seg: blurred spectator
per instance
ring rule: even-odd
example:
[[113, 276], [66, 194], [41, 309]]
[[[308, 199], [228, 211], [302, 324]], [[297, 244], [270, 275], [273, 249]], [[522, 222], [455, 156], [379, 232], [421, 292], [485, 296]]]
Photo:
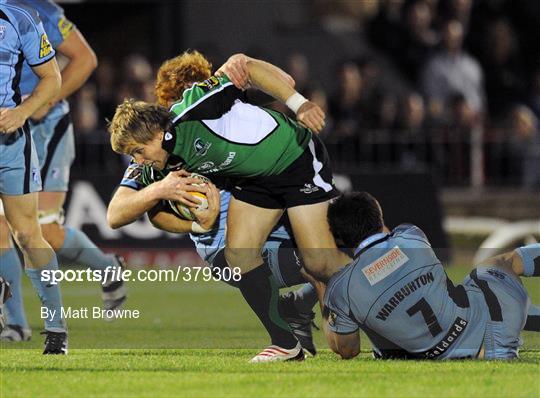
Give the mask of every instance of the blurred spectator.
[[334, 121], [332, 116], [329, 112], [328, 107], [328, 99], [327, 94], [321, 86], [317, 85], [312, 85], [312, 88], [306, 89], [305, 94], [306, 98], [318, 105], [326, 114], [325, 125], [323, 129], [320, 133], [320, 135], [323, 140], [327, 140], [334, 130]]
[[374, 58], [369, 57], [365, 57], [358, 61], [358, 64], [362, 80], [361, 100], [362, 106], [369, 114], [375, 114], [375, 106], [376, 100], [384, 90], [382, 86], [382, 77], [383, 79], [381, 68]]
[[423, 168], [430, 162], [432, 153], [430, 142], [430, 134], [427, 128], [425, 108], [423, 98], [416, 92], [410, 92], [401, 99], [399, 114], [395, 126], [397, 136], [399, 163], [402, 169], [411, 170], [418, 170]]
[[332, 0], [315, 0], [314, 4], [316, 11], [320, 18], [321, 23], [324, 29], [335, 34], [355, 32], [360, 29], [365, 18], [374, 15], [377, 10], [378, 3], [374, 1], [342, 0], [338, 1]]
[[485, 73], [485, 83], [489, 112], [495, 120], [506, 111], [510, 104], [514, 103], [520, 100], [524, 97], [524, 88], [525, 84], [523, 78], [525, 74], [519, 51], [517, 40], [514, 31], [506, 19], [499, 19], [494, 21], [489, 25], [487, 34], [482, 47], [484, 50], [484, 55], [482, 61]]
[[375, 108], [372, 115], [369, 115], [373, 122], [369, 127], [380, 130], [388, 130], [393, 128], [398, 114], [398, 104], [395, 94], [380, 92], [374, 99]]
[[118, 104], [127, 98], [132, 98], [144, 100], [147, 95], [147, 89], [145, 87], [149, 81], [153, 81], [155, 74], [151, 65], [147, 58], [139, 54], [133, 54], [128, 56], [124, 62], [123, 67], [122, 79], [118, 90], [117, 99]]
[[484, 105], [483, 74], [479, 64], [473, 57], [462, 51], [463, 33], [462, 24], [456, 20], [451, 20], [446, 23], [443, 30], [443, 48], [427, 62], [422, 74], [422, 86], [428, 101], [428, 109], [436, 116], [441, 115], [443, 109], [449, 102], [450, 96], [458, 92], [465, 97], [468, 105], [474, 112], [478, 113], [482, 111]]
[[361, 99], [362, 93], [362, 77], [358, 65], [353, 61], [348, 60], [342, 63], [338, 70], [338, 89], [331, 99], [329, 105], [329, 109], [335, 121], [335, 128], [329, 140], [336, 142], [348, 137], [354, 136], [358, 134], [362, 119]]
[[440, 15], [443, 20], [456, 20], [460, 22], [463, 27], [464, 31], [469, 31], [469, 27], [471, 16], [471, 12], [473, 4], [473, 0], [442, 0], [439, 4], [440, 11]]
[[96, 103], [98, 115], [98, 125], [103, 128], [105, 125], [105, 119], [111, 120], [114, 114], [118, 102], [116, 94], [118, 88], [116, 78], [116, 69], [111, 60], [107, 58], [101, 58], [95, 74], [96, 94]]
[[304, 54], [300, 53], [293, 53], [288, 57], [287, 64], [287, 71], [295, 81], [296, 85], [295, 88], [299, 93], [304, 93], [309, 89], [310, 79], [309, 64], [307, 58]]
[[433, 138], [438, 144], [436, 150], [436, 156], [444, 173], [444, 178], [447, 183], [457, 185], [469, 182], [470, 172], [471, 141], [473, 129], [478, 126], [478, 114], [472, 107], [463, 94], [457, 93], [452, 95], [448, 101], [449, 111], [446, 119], [440, 129], [436, 129]]
[[97, 94], [95, 85], [91, 83], [86, 83], [76, 94], [74, 103], [75, 103], [74, 109], [72, 113], [75, 129], [78, 134], [92, 134], [101, 124], [104, 125], [105, 121], [102, 122], [99, 120], [100, 116], [97, 106]]
[[511, 127], [512, 133], [510, 145], [514, 159], [519, 163], [521, 163], [520, 168], [522, 178], [521, 181], [522, 186], [527, 189], [540, 189], [540, 132], [538, 119], [530, 109], [525, 106], [521, 105], [514, 108], [511, 113]]
[[371, 42], [391, 56], [399, 50], [400, 45], [398, 39], [402, 34], [402, 22], [401, 24], [402, 11], [405, 0], [382, 0], [379, 9], [377, 16], [370, 22], [369, 29], [369, 35]]
[[395, 38], [401, 41], [400, 48], [394, 54], [396, 61], [402, 68], [405, 74], [410, 81], [414, 83], [418, 80], [419, 71], [432, 52], [439, 41], [439, 35], [431, 28], [433, 18], [432, 11], [426, 0], [415, 0], [406, 9], [406, 28], [402, 36]]

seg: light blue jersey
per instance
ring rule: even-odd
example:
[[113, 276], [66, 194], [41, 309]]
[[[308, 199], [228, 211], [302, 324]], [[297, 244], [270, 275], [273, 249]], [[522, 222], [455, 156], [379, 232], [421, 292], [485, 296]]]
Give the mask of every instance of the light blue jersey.
[[20, 84], [22, 68], [25, 62], [31, 66], [37, 66], [49, 61], [54, 57], [55, 53], [36, 11], [31, 7], [17, 1], [7, 0], [0, 0], [0, 108], [12, 108], [21, 103], [21, 93]]
[[355, 260], [331, 278], [328, 284], [324, 301], [329, 317], [329, 327], [334, 333], [349, 334], [361, 328], [373, 343], [375, 355], [379, 357], [401, 357], [435, 359], [476, 357], [481, 347], [489, 315], [483, 293], [476, 285], [453, 285], [423, 232], [413, 225], [401, 225], [388, 234], [377, 234], [363, 241], [355, 252]]
[[[64, 41], [72, 31], [74, 27], [73, 23], [66, 19], [63, 9], [51, 1], [47, 0], [20, 0], [20, 2], [34, 9], [38, 13], [49, 41], [53, 49], [57, 49]], [[27, 61], [23, 65], [20, 88], [23, 96], [30, 94], [39, 82], [39, 78], [32, 70]], [[57, 118], [69, 113], [69, 106], [67, 101], [62, 100], [51, 109], [46, 118]]]
[[[75, 158], [75, 142], [72, 123], [69, 114], [69, 105], [66, 100], [62, 100], [53, 106], [44, 118], [38, 121], [29, 120], [29, 125], [36, 149], [40, 166], [40, 172], [44, 192], [66, 192], [68, 188], [71, 166]], [[74, 25], [65, 17], [63, 9], [49, 0], [21, 0], [21, 2], [35, 9], [38, 13], [50, 43], [55, 50], [59, 47], [74, 29]], [[26, 61], [23, 66], [20, 86], [23, 97], [31, 93], [39, 82], [39, 79]]]
[[[47, 62], [54, 58], [55, 52], [50, 43], [42, 23], [34, 9], [16, 1], [8, 0], [0, 0], [0, 108], [13, 108], [20, 104], [22, 100], [20, 86], [21, 74], [23, 65], [25, 61], [31, 66], [38, 66]], [[41, 182], [38, 159], [27, 123], [12, 134], [0, 134], [0, 193], [11, 195], [27, 194], [41, 189]]]

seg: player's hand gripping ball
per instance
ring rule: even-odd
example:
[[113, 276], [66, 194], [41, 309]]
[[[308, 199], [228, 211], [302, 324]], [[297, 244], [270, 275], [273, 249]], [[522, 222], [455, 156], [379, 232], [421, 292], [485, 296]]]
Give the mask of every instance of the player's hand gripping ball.
[[[190, 208], [181, 202], [177, 201], [169, 201], [169, 204], [175, 214], [181, 218], [187, 220], [192, 221], [196, 221], [196, 217], [192, 212]], [[208, 201], [206, 196], [204, 193], [193, 191], [186, 192], [191, 195], [200, 200], [201, 203], [197, 206], [197, 210], [204, 210], [208, 208]], [[203, 176], [196, 173], [192, 173], [188, 178], [196, 178], [200, 180], [202, 184], [192, 184], [195, 185], [201, 185], [210, 182], [210, 180]]]

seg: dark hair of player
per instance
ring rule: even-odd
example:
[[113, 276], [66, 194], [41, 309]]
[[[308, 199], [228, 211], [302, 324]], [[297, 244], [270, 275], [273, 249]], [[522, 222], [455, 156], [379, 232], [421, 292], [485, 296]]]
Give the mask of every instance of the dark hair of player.
[[356, 248], [361, 241], [376, 233], [382, 232], [384, 225], [382, 210], [378, 202], [373, 196], [366, 192], [355, 192], [344, 194], [331, 203], [328, 210], [328, 219], [331, 230], [338, 245], [347, 248], [352, 249]]

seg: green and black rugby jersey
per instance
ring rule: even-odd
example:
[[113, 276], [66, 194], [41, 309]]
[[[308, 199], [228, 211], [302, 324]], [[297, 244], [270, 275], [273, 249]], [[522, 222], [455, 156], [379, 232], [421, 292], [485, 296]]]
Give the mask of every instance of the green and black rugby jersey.
[[165, 133], [162, 147], [175, 157], [181, 158], [182, 167], [190, 171], [206, 175], [219, 175], [231, 177], [252, 177], [276, 175], [281, 173], [303, 153], [311, 138], [311, 132], [283, 114], [279, 112], [246, 103], [244, 93], [235, 87], [226, 76], [220, 77], [213, 76], [209, 79], [194, 85], [183, 93], [183, 99], [170, 108], [172, 127], [170, 131]]

